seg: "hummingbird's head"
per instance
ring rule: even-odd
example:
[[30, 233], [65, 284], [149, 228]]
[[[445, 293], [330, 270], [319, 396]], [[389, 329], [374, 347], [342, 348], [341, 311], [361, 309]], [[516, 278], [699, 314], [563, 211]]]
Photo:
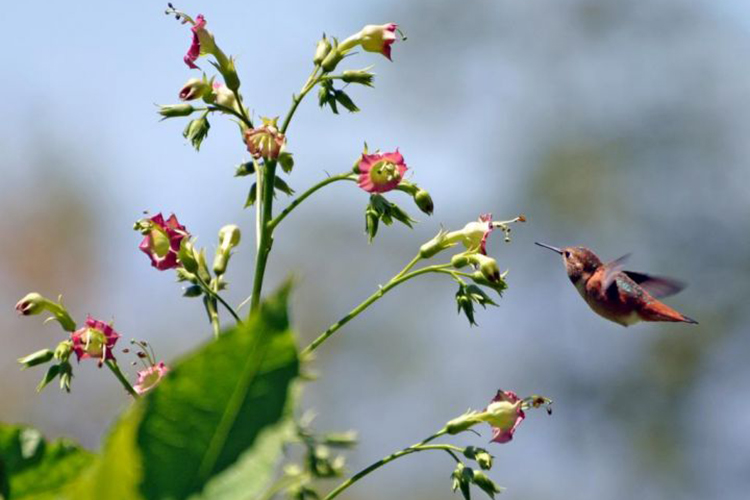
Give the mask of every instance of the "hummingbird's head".
[[576, 285], [582, 279], [586, 281], [601, 264], [600, 260], [592, 251], [585, 247], [580, 246], [576, 247], [567, 247], [559, 248], [537, 242], [536, 244], [554, 251], [561, 255], [563, 259], [569, 279]]

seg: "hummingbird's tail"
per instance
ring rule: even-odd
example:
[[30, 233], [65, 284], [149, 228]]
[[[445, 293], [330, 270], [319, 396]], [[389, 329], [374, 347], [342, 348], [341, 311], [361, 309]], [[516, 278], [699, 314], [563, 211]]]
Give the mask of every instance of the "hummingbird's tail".
[[642, 321], [663, 322], [682, 322], [692, 324], [699, 324], [696, 320], [682, 314], [674, 309], [659, 301], [655, 300], [641, 309], [640, 314]]

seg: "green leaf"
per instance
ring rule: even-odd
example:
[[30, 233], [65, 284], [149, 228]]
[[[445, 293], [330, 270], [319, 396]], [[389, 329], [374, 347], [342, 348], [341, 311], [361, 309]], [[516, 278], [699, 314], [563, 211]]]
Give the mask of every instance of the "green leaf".
[[39, 431], [29, 427], [0, 425], [0, 498], [17, 500], [48, 499], [58, 498], [62, 492], [93, 460], [94, 456], [68, 440], [62, 439], [47, 443]]
[[146, 499], [249, 498], [251, 492], [260, 492], [271, 479], [286, 433], [292, 402], [290, 395], [291, 383], [299, 372], [297, 351], [287, 315], [287, 299], [290, 288], [286, 287], [268, 301], [246, 322], [225, 332], [218, 338], [173, 365], [171, 371], [158, 387], [134, 404], [113, 430], [97, 468], [79, 486], [72, 498], [83, 500], [104, 498], [118, 500]]
[[246, 201], [244, 208], [248, 208], [254, 205], [257, 200], [257, 183], [253, 183], [250, 188]]
[[277, 160], [279, 165], [281, 166], [284, 172], [288, 174], [293, 170], [294, 164], [293, 154], [288, 152], [283, 151], [279, 155]]
[[282, 179], [278, 176], [275, 176], [274, 181], [274, 188], [277, 190], [282, 192], [288, 196], [292, 196], [295, 191]]

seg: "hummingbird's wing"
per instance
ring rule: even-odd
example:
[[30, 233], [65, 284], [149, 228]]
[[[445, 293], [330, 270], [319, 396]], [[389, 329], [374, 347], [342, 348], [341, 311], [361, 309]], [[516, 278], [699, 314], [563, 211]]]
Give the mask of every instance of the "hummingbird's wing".
[[631, 255], [632, 254], [628, 253], [608, 263], [604, 264], [605, 270], [603, 277], [602, 284], [602, 290], [607, 290], [614, 282], [618, 273], [622, 272], [624, 263], [628, 260]]
[[655, 298], [660, 298], [674, 295], [686, 287], [685, 283], [674, 279], [657, 276], [653, 276], [643, 273], [628, 271], [623, 272]]

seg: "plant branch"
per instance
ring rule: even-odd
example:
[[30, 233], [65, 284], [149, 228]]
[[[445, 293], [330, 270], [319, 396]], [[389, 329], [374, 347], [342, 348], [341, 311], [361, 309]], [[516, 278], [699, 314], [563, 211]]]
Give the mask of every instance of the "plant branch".
[[321, 65], [317, 64], [302, 89], [299, 95], [293, 97], [291, 106], [284, 120], [280, 129], [281, 134], [285, 134], [293, 116], [301, 102], [310, 90], [312, 90], [319, 80], [317, 75]]
[[138, 394], [122, 372], [115, 360], [110, 359], [105, 361], [105, 363], [125, 389], [129, 393], [135, 398], [139, 398], [139, 394]]
[[225, 301], [220, 295], [217, 290], [216, 291], [209, 285], [196, 273], [196, 277], [201, 287], [205, 293], [222, 304], [233, 317], [237, 323], [243, 322], [237, 313], [232, 306]]
[[332, 325], [300, 353], [303, 358], [311, 353], [316, 349], [332, 335], [343, 326], [362, 312], [392, 289], [400, 284], [420, 275], [435, 272], [439, 272], [452, 266], [449, 264], [443, 264], [430, 266], [405, 274], [404, 272], [411, 268], [416, 262], [412, 261], [405, 269], [393, 278], [385, 285], [380, 287], [378, 291], [373, 294], [342, 318], [337, 322]]
[[276, 164], [276, 160], [271, 160], [264, 163], [263, 169], [258, 171], [259, 175], [259, 182], [262, 176], [262, 183], [261, 198], [259, 201], [258, 210], [261, 210], [260, 223], [260, 233], [258, 239], [258, 249], [256, 255], [256, 261], [251, 300], [251, 313], [259, 307], [261, 295], [263, 280], [268, 257], [273, 243], [273, 228], [269, 225], [272, 218], [273, 195]]
[[316, 184], [297, 197], [269, 223], [271, 230], [275, 229], [282, 220], [307, 198], [315, 192], [329, 184], [343, 180], [347, 180], [356, 181], [356, 174], [349, 172], [332, 176], [331, 176]]
[[[341, 484], [327, 495], [323, 500], [331, 500], [358, 481], [367, 475], [385, 465], [403, 456], [420, 451], [435, 450], [446, 450], [453, 456], [452, 449], [463, 451], [462, 449], [448, 445], [437, 445], [425, 446], [426, 443], [444, 434], [447, 430], [443, 430], [426, 439], [419, 443], [403, 449], [392, 454], [378, 461], [363, 469]], [[457, 461], [458, 459], [454, 456]]]

